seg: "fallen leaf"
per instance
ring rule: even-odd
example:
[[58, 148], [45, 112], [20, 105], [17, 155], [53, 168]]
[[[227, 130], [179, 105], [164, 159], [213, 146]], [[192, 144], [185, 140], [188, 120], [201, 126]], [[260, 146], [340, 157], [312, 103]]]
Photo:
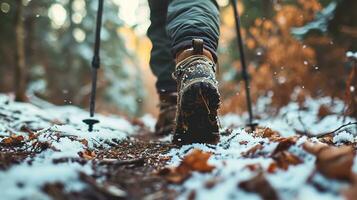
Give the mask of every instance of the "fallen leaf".
[[244, 145], [248, 144], [248, 141], [240, 141], [239, 143], [240, 145]]
[[161, 176], [164, 176], [166, 180], [170, 183], [176, 184], [180, 184], [184, 182], [191, 174], [189, 173], [180, 173], [174, 168], [167, 167], [160, 170], [159, 170], [157, 174]]
[[272, 129], [264, 127], [265, 128], [261, 127], [257, 127], [254, 133], [254, 135], [258, 137], [269, 138], [271, 140], [272, 140], [276, 139], [280, 137], [280, 135], [277, 131], [273, 131]]
[[196, 191], [194, 190], [192, 190], [189, 194], [187, 198], [187, 200], [192, 200], [196, 199]]
[[352, 168], [354, 160], [355, 153], [353, 147], [347, 146], [342, 146], [338, 147], [325, 145], [321, 143], [317, 143], [305, 142], [304, 146], [303, 146], [305, 150], [312, 154], [316, 156], [316, 167], [319, 172], [329, 178], [352, 181], [353, 175]]
[[209, 180], [205, 182], [205, 188], [209, 189], [213, 188], [216, 184], [220, 182], [222, 180], [220, 178], [214, 177], [214, 178]]
[[355, 185], [347, 189], [342, 192], [343, 196], [347, 199], [345, 200], [356, 200], [357, 194], [357, 186]]
[[83, 158], [87, 160], [91, 160], [95, 158], [96, 155], [94, 151], [91, 151], [87, 149], [86, 150], [79, 152], [78, 155]]
[[279, 143], [275, 149], [272, 154], [273, 154], [273, 155], [282, 151], [288, 150], [289, 148], [295, 144], [296, 144], [296, 143], [298, 139], [297, 137], [290, 137], [286, 138], [281, 138], [275, 141], [279, 142]]
[[318, 113], [319, 114], [317, 114], [320, 120], [321, 120], [325, 117], [329, 115], [333, 114], [333, 113], [327, 105], [321, 105], [319, 108]]
[[352, 169], [355, 154], [353, 148], [348, 146], [344, 146], [342, 147], [332, 147], [326, 148], [321, 151], [317, 157], [316, 164], [317, 169], [323, 174], [328, 177], [331, 178], [346, 180], [351, 180], [353, 174]]
[[256, 163], [254, 164], [249, 164], [245, 166], [247, 168], [251, 171], [257, 171], [260, 170], [258, 171], [262, 170], [262, 167], [260, 163]]
[[9, 137], [4, 138], [1, 142], [2, 145], [4, 146], [11, 147], [9, 146], [17, 147], [22, 146], [24, 143], [24, 137], [20, 135], [12, 135]]
[[292, 153], [288, 151], [281, 151], [277, 153], [272, 157], [275, 162], [276, 162], [277, 166], [278, 167], [282, 169], [287, 170], [290, 165], [297, 165], [302, 163], [302, 160], [298, 157]]
[[238, 184], [238, 186], [248, 192], [252, 192], [257, 193], [265, 200], [278, 200], [278, 196], [275, 190], [274, 189], [266, 179], [263, 173], [261, 171], [260, 173], [251, 179], [246, 181], [244, 181]]
[[245, 152], [242, 153], [242, 156], [247, 157], [254, 157], [254, 156], [258, 151], [263, 149], [263, 145], [261, 145], [260, 143], [256, 145], [251, 148]]
[[327, 148], [328, 148], [328, 145], [320, 142], [317, 142], [315, 143], [307, 141], [303, 145], [304, 150], [312, 154], [317, 155], [322, 149]]
[[356, 200], [357, 194], [357, 176], [355, 173], [353, 180], [354, 180], [352, 185], [346, 189], [342, 190], [342, 194], [346, 199], [347, 200]]
[[194, 149], [190, 154], [186, 155], [178, 167], [170, 168], [165, 168], [159, 171], [158, 174], [162, 176], [165, 176], [166, 180], [167, 180], [171, 183], [179, 184], [183, 182], [189, 177], [190, 177], [192, 171], [196, 171], [204, 173], [209, 172], [211, 172], [215, 167], [211, 165], [210, 166], [207, 162], [211, 155], [211, 153], [205, 152], [201, 151], [203, 150]]
[[184, 158], [179, 168], [188, 168], [193, 171], [206, 172], [211, 172], [215, 167], [211, 165], [210, 166], [207, 162], [211, 155], [211, 153], [207, 152], [203, 152], [202, 150], [194, 149], [191, 153], [184, 157]]
[[20, 130], [28, 133], [29, 140], [32, 140], [37, 139], [38, 135], [39, 134], [37, 134], [29, 128], [26, 126], [22, 126]]
[[278, 167], [277, 166], [276, 162], [272, 162], [267, 169], [267, 172], [270, 173], [275, 173]]

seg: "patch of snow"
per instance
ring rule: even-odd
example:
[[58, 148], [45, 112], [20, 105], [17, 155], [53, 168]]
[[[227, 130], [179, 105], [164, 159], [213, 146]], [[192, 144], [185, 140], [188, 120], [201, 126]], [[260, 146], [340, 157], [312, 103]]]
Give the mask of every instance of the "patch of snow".
[[[281, 199], [296, 199], [300, 200], [311, 199], [322, 200], [343, 199], [337, 191], [346, 186], [342, 183], [337, 181], [333, 182], [333, 191], [323, 192], [317, 191], [313, 185], [308, 181], [315, 171], [315, 156], [306, 152], [302, 147], [303, 143], [307, 140], [307, 136], [301, 136], [296, 143], [288, 151], [302, 159], [303, 163], [293, 166], [291, 164], [287, 170], [278, 169], [272, 173], [268, 173], [267, 170], [273, 161], [270, 157], [264, 156], [272, 153], [279, 143], [270, 141], [266, 138], [256, 137], [248, 133], [242, 128], [247, 120], [247, 114], [240, 116], [231, 114], [220, 117], [222, 131], [228, 127], [233, 128], [233, 132], [227, 136], [222, 136], [218, 145], [197, 144], [185, 145], [180, 148], [171, 150], [167, 155], [172, 157], [169, 164], [173, 166], [179, 165], [185, 155], [189, 154], [192, 149], [200, 149], [213, 154], [207, 162], [216, 167], [211, 173], [193, 173], [191, 177], [181, 185], [172, 187], [181, 194], [178, 199], [187, 199], [191, 192], [195, 190], [195, 199], [199, 200], [214, 199], [262, 199], [255, 193], [248, 193], [238, 187], [238, 184], [253, 177], [257, 173], [245, 167], [249, 164], [259, 164], [264, 172], [265, 177], [276, 191]], [[306, 109], [299, 111], [299, 105], [293, 102], [282, 108], [277, 115], [273, 117], [266, 112], [267, 106], [271, 100], [270, 97], [259, 99], [254, 111], [261, 117], [259, 124], [264, 127], [268, 127], [279, 132], [283, 136], [292, 136], [296, 134], [296, 130], [304, 131], [306, 128], [311, 134], [316, 134], [329, 132], [348, 122], [353, 122], [357, 120], [348, 117], [344, 120], [338, 113], [343, 112], [344, 105], [342, 101], [336, 100], [333, 101], [329, 98], [313, 99], [307, 98], [305, 104]], [[247, 151], [258, 144], [262, 144], [264, 148], [258, 151], [262, 156], [250, 158], [245, 157], [241, 154]], [[321, 120], [318, 117], [318, 111], [321, 105], [328, 105], [332, 112], [338, 114], [332, 114], [325, 117]], [[343, 131], [334, 137], [335, 142], [344, 140], [354, 141], [354, 137]], [[317, 174], [313, 181], [324, 184], [328, 184], [331, 180], [320, 178]], [[211, 188], [206, 188], [206, 182], [214, 179], [217, 183]], [[353, 169], [357, 172], [357, 155]]]
[[[79, 191], [87, 187], [79, 178], [80, 172], [90, 175], [93, 173], [92, 166], [90, 161], [82, 165], [76, 162], [67, 161], [62, 163], [55, 163], [56, 160], [64, 159], [79, 158], [79, 153], [87, 149], [93, 150], [97, 147], [109, 147], [108, 143], [110, 143], [114, 140], [119, 141], [134, 133], [137, 128], [133, 126], [125, 119], [115, 116], [96, 115], [96, 119], [100, 120], [100, 123], [94, 126], [94, 131], [88, 133], [87, 126], [81, 121], [88, 117], [88, 112], [73, 106], [56, 106], [49, 104], [45, 104], [45, 108], [40, 108], [36, 106], [26, 103], [13, 102], [9, 96], [0, 94], [0, 113], [10, 119], [0, 118], [0, 135], [7, 136], [14, 133], [28, 137], [28, 133], [21, 131], [21, 127], [25, 126], [37, 131], [34, 133], [38, 135], [38, 141], [50, 143], [51, 147], [38, 154], [34, 157], [25, 159], [21, 164], [15, 165], [4, 171], [0, 171], [0, 187], [2, 190], [1, 199], [11, 200], [30, 199], [51, 199], [42, 190], [45, 184], [52, 183], [63, 183], [66, 191]], [[87, 140], [88, 144], [82, 143], [83, 139]], [[30, 141], [29, 145], [34, 145]]]
[[357, 52], [348, 51], [347, 53], [346, 51], [346, 57], [351, 58], [357, 59]]
[[355, 141], [355, 137], [350, 133], [346, 131], [342, 131], [338, 133], [333, 137], [333, 143], [334, 143], [337, 144], [335, 143], [351, 142], [351, 143]]
[[151, 132], [154, 132], [155, 130], [155, 125], [157, 120], [151, 115], [150, 114], [146, 114], [140, 118], [143, 123], [144, 123], [146, 127], [148, 127]]

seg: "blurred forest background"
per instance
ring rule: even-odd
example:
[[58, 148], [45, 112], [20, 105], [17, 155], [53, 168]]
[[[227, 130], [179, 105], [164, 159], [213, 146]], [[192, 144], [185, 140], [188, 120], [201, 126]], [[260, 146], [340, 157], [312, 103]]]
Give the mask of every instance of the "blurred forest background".
[[[270, 105], [265, 109], [272, 114], [291, 101], [298, 101], [303, 105], [304, 98], [328, 96], [345, 100], [347, 106], [343, 114], [357, 117], [357, 98], [356, 91], [357, 81], [356, 58], [347, 58], [346, 52], [357, 52], [357, 0], [241, 0], [238, 4], [241, 16], [245, 46], [251, 79], [251, 88], [254, 101], [263, 96], [271, 97]], [[0, 0], [0, 92], [5, 93], [14, 92], [14, 87], [18, 88], [20, 99], [25, 99], [21, 94], [25, 89], [29, 98], [40, 98], [59, 105], [72, 104], [87, 107], [89, 102], [90, 86], [90, 65], [92, 54], [97, 1], [72, 0]], [[145, 34], [149, 24], [149, 9], [146, 0], [105, 0], [102, 35], [101, 60], [97, 98], [98, 102], [97, 111], [124, 114], [131, 116], [139, 116], [146, 112], [156, 115], [157, 94], [154, 87], [155, 79], [148, 66], [151, 44]], [[240, 64], [234, 25], [233, 11], [228, 0], [218, 0], [221, 10], [221, 35], [219, 49], [220, 85], [224, 100], [221, 110], [222, 114], [231, 112], [240, 113], [246, 110], [244, 93], [240, 69]]]

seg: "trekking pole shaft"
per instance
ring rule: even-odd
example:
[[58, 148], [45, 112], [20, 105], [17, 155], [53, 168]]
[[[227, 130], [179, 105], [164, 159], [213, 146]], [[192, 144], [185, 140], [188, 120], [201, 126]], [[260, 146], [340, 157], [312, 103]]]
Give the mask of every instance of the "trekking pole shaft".
[[96, 26], [95, 39], [94, 50], [94, 54], [92, 62], [92, 67], [95, 68], [99, 68], [100, 66], [100, 55], [99, 57], [100, 42], [101, 28], [102, 22], [103, 4], [103, 0], [99, 0], [98, 6], [97, 19]]
[[234, 13], [235, 20], [236, 32], [238, 37], [237, 38], [238, 45], [240, 56], [241, 63], [242, 67], [242, 76], [244, 80], [245, 83], [246, 97], [247, 104], [249, 116], [249, 123], [252, 124], [253, 122], [253, 115], [251, 102], [250, 91], [249, 80], [247, 68], [246, 64], [242, 37], [240, 29], [241, 26], [240, 19], [238, 11], [237, 4], [236, 0], [231, 0], [232, 5]]
[[92, 84], [90, 100], [90, 117], [94, 117], [95, 105], [96, 90], [97, 84], [97, 73], [98, 69], [100, 66], [100, 55], [99, 57], [100, 42], [101, 28], [102, 22], [103, 4], [103, 0], [99, 0], [98, 5], [97, 19], [96, 26], [95, 38], [94, 49], [94, 53], [92, 63]]
[[96, 88], [97, 78], [97, 68], [92, 68], [92, 82], [91, 86], [92, 88], [90, 98], [90, 117], [93, 117], [94, 116], [95, 106]]

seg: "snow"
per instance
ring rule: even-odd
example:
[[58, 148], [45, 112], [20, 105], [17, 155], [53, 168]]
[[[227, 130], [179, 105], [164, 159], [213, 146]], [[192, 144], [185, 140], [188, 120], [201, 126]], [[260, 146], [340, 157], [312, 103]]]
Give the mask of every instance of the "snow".
[[[86, 184], [79, 179], [79, 172], [89, 175], [93, 174], [92, 160], [82, 165], [75, 162], [54, 163], [53, 161], [58, 159], [79, 158], [78, 153], [87, 150], [94, 150], [98, 148], [109, 148], [111, 142], [122, 140], [135, 133], [137, 128], [121, 117], [97, 115], [101, 123], [94, 125], [94, 132], [87, 132], [87, 126], [81, 121], [88, 116], [87, 112], [74, 106], [56, 106], [46, 103], [40, 103], [36, 105], [45, 105], [41, 108], [27, 103], [13, 103], [7, 95], [0, 95], [0, 113], [12, 119], [0, 118], [0, 135], [9, 136], [14, 133], [28, 137], [28, 133], [21, 131], [21, 127], [26, 126], [37, 130], [38, 141], [49, 142], [51, 147], [32, 158], [27, 158], [21, 164], [15, 165], [4, 171], [0, 171], [0, 187], [3, 191], [1, 198], [15, 200], [26, 198], [35, 199], [50, 199], [41, 189], [48, 183], [63, 183], [66, 191], [79, 191], [85, 188]], [[227, 127], [232, 128], [232, 133], [221, 137], [220, 141], [217, 145], [201, 144], [192, 144], [173, 149], [166, 155], [172, 157], [167, 165], [174, 166], [179, 165], [185, 155], [189, 154], [194, 148], [213, 153], [208, 162], [216, 168], [211, 173], [202, 173], [194, 172], [190, 178], [181, 185], [170, 186], [180, 194], [178, 199], [186, 199], [193, 190], [198, 200], [215, 199], [245, 199], [249, 200], [262, 199], [257, 193], [249, 193], [237, 186], [243, 181], [249, 180], [257, 175], [257, 171], [249, 169], [247, 165], [259, 164], [267, 180], [276, 191], [280, 199], [295, 199], [299, 200], [312, 199], [320, 200], [343, 199], [338, 192], [348, 187], [346, 183], [328, 179], [318, 173], [315, 173], [315, 156], [304, 151], [302, 145], [309, 137], [301, 135], [294, 146], [290, 147], [288, 151], [299, 157], [303, 162], [297, 165], [290, 165], [287, 170], [277, 168], [275, 172], [268, 173], [267, 171], [273, 161], [270, 156], [276, 148], [278, 143], [267, 138], [259, 137], [249, 133], [243, 128], [248, 118], [247, 114], [239, 115], [231, 113], [220, 117], [223, 132]], [[267, 110], [272, 94], [266, 97], [260, 98], [254, 108], [254, 112], [260, 116], [259, 125], [277, 131], [284, 137], [295, 136], [297, 130], [306, 131], [311, 134], [318, 134], [331, 132], [342, 125], [357, 120], [347, 117], [341, 117], [344, 107], [343, 102], [337, 99], [323, 98], [317, 99], [307, 98], [301, 110], [298, 103], [292, 102], [280, 109], [276, 116], [272, 116]], [[333, 143], [338, 145], [348, 142], [355, 142], [357, 134], [353, 128], [343, 128], [333, 138]], [[151, 115], [144, 115], [140, 120], [153, 132], [156, 120]], [[258, 156], [247, 157], [242, 154], [259, 144], [263, 146]], [[332, 114], [326, 116], [322, 119], [318, 117], [318, 112], [321, 105], [328, 106]], [[324, 192], [317, 191], [314, 182], [330, 189]], [[207, 188], [206, 183], [212, 180], [216, 182], [211, 188]], [[353, 171], [357, 173], [357, 159], [354, 159]], [[172, 136], [167, 136], [159, 141], [170, 141]], [[82, 141], [87, 140], [87, 144]]]
[[351, 58], [357, 59], [357, 52], [348, 51], [347, 53], [346, 51], [346, 57]]
[[154, 132], [155, 130], [155, 125], [157, 120], [150, 114], [146, 114], [144, 115], [140, 118], [142, 122], [143, 122], [146, 127], [148, 127], [151, 132]]
[[[228, 136], [222, 136], [219, 144], [215, 146], [202, 144], [194, 144], [182, 146], [181, 148], [171, 150], [167, 155], [172, 156], [170, 165], [177, 166], [185, 155], [189, 154], [192, 149], [200, 149], [213, 154], [210, 158], [208, 162], [216, 167], [213, 172], [204, 174], [200, 173], [195, 173], [182, 185], [172, 187], [181, 193], [178, 199], [186, 199], [191, 192], [195, 190], [195, 196], [197, 200], [216, 199], [262, 199], [256, 193], [248, 193], [238, 187], [238, 184], [255, 176], [257, 172], [249, 170], [246, 166], [249, 164], [260, 164], [268, 181], [277, 192], [280, 199], [295, 199], [299, 200], [312, 199], [318, 200], [339, 199], [343, 199], [340, 195], [339, 191], [348, 186], [343, 183], [327, 179], [317, 173], [313, 177], [313, 181], [318, 182], [322, 185], [328, 185], [328, 188], [333, 188], [325, 192], [317, 191], [313, 185], [307, 181], [315, 171], [315, 156], [303, 151], [302, 144], [307, 140], [307, 136], [301, 136], [298, 140], [295, 145], [290, 148], [289, 152], [293, 153], [303, 160], [302, 164], [295, 165], [290, 165], [287, 170], [278, 169], [273, 173], [267, 173], [268, 166], [274, 161], [269, 157], [264, 155], [272, 154], [278, 143], [270, 141], [266, 138], [256, 137], [239, 127], [243, 127], [247, 118], [246, 114], [240, 116], [233, 114], [229, 114], [219, 118], [223, 127], [222, 130], [228, 127], [233, 127], [233, 132]], [[336, 100], [332, 102], [330, 98], [326, 98], [314, 99], [308, 98], [303, 106], [307, 108], [299, 111], [299, 105], [293, 102], [282, 108], [275, 117], [265, 113], [266, 105], [271, 101], [269, 97], [259, 99], [254, 111], [262, 117], [259, 121], [260, 126], [267, 127], [277, 131], [284, 137], [296, 135], [296, 130], [302, 130], [307, 129], [309, 133], [313, 134], [326, 133], [336, 129], [344, 123], [357, 121], [351, 118], [342, 119], [339, 113], [342, 113], [344, 106], [342, 101]], [[337, 143], [349, 141], [354, 142], [356, 137], [349, 132], [341, 131], [332, 140]], [[245, 157], [241, 154], [258, 144], [263, 144], [264, 149], [259, 151], [262, 156], [251, 158]], [[317, 115], [320, 105], [329, 105], [329, 107], [334, 114], [327, 116], [321, 120]], [[210, 180], [220, 180], [211, 188], [206, 188], [205, 183]], [[357, 173], [357, 158], [352, 169]]]
[[333, 139], [333, 143], [334, 143], [337, 144], [335, 143], [351, 142], [351, 143], [355, 141], [355, 137], [350, 133], [346, 131], [342, 131], [342, 132], [336, 134]]
[[[296, 134], [296, 130], [302, 131], [306, 131], [314, 135], [329, 132], [334, 130], [338, 127], [349, 122], [355, 121], [353, 118], [347, 117], [345, 119], [338, 113], [343, 113], [344, 109], [344, 104], [342, 101], [336, 100], [332, 102], [330, 98], [326, 97], [318, 99], [307, 98], [304, 105], [307, 108], [303, 110], [299, 109], [298, 103], [294, 102], [289, 103], [287, 106], [283, 107], [275, 117], [272, 117], [268, 114], [264, 113], [264, 108], [266, 104], [270, 102], [269, 97], [258, 100], [258, 105], [255, 110], [263, 118], [259, 121], [259, 125], [262, 126], [268, 127], [280, 133], [284, 136], [291, 136]], [[321, 105], [327, 105], [335, 115], [329, 115], [323, 118], [324, 119], [319, 119], [318, 114], [319, 109]]]
[[[28, 133], [20, 131], [21, 127], [25, 125], [37, 131], [39, 142], [49, 142], [51, 147], [38, 154], [33, 158], [27, 158], [21, 164], [15, 165], [4, 171], [0, 171], [0, 188], [2, 188], [1, 199], [12, 200], [25, 199], [50, 199], [42, 190], [45, 184], [52, 183], [63, 183], [66, 191], [78, 191], [82, 190], [87, 186], [79, 178], [79, 172], [89, 175], [93, 173], [92, 166], [90, 161], [82, 165], [76, 162], [72, 162], [54, 163], [54, 161], [60, 159], [79, 158], [78, 153], [87, 149], [94, 150], [98, 147], [108, 148], [110, 143], [114, 140], [118, 141], [126, 138], [135, 132], [136, 128], [130, 124], [127, 120], [116, 116], [109, 116], [97, 115], [96, 117], [101, 123], [94, 125], [94, 132], [87, 132], [87, 126], [82, 121], [82, 119], [88, 118], [88, 112], [73, 106], [57, 106], [46, 104], [45, 108], [40, 108], [31, 104], [23, 103], [13, 102], [9, 96], [4, 95], [0, 95], [0, 113], [13, 118], [7, 122], [5, 118], [0, 118], [0, 135], [5, 136], [9, 136], [13, 133], [24, 136], [28, 139]], [[80, 141], [84, 139], [88, 142], [88, 146]], [[34, 145], [30, 141], [28, 145]]]

